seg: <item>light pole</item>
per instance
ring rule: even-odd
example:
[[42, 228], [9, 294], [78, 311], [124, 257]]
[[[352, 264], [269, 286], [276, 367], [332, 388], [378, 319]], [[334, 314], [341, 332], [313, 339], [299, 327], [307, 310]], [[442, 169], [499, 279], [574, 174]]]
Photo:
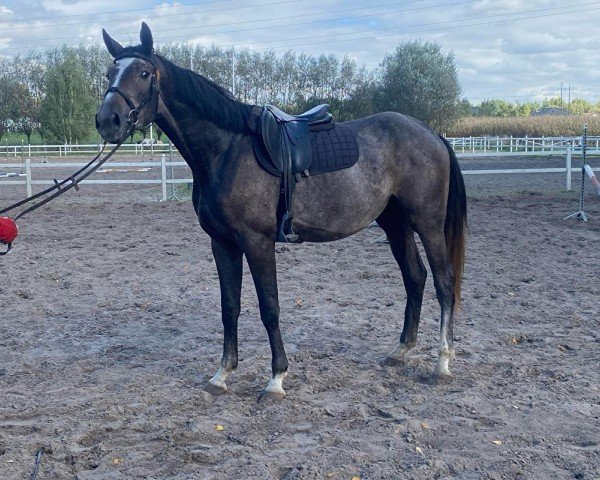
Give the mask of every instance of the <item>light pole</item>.
[[561, 82], [560, 93], [560, 106], [562, 110], [563, 108], [563, 88], [564, 82]]

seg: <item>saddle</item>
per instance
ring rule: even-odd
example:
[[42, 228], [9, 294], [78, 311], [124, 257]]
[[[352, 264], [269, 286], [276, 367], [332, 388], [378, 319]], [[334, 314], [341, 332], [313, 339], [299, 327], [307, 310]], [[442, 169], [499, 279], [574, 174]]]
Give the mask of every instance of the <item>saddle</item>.
[[300, 115], [290, 115], [274, 106], [268, 105], [261, 110], [259, 124], [255, 128], [256, 133], [260, 133], [263, 145], [266, 150], [277, 175], [281, 176], [281, 195], [278, 210], [278, 222], [277, 241], [294, 243], [300, 241], [299, 236], [293, 232], [292, 226], [293, 214], [292, 207], [293, 191], [302, 174], [309, 177], [309, 169], [312, 159], [312, 152], [310, 132], [314, 127], [332, 125], [332, 115], [327, 111], [328, 105], [322, 104]]

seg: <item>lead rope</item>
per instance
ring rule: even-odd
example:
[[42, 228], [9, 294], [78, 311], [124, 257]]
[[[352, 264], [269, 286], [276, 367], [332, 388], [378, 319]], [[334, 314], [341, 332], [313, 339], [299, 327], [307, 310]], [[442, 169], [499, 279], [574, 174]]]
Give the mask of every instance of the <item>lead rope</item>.
[[[126, 131], [122, 138], [105, 157], [97, 161], [104, 151], [106, 145], [106, 141], [103, 145], [98, 155], [95, 157], [83, 167], [72, 175], [61, 182], [54, 180], [55, 184], [51, 187], [16, 203], [0, 211], [0, 214], [10, 211], [26, 203], [47, 195], [49, 195], [37, 204], [33, 205], [21, 212], [14, 218], [14, 222], [49, 202], [73, 188], [79, 191], [79, 183], [88, 177], [93, 173], [108, 160], [109, 160], [122, 144], [129, 135], [134, 125], [131, 125]], [[8, 243], [6, 251], [0, 253], [0, 257], [8, 254], [12, 248], [12, 243]]]

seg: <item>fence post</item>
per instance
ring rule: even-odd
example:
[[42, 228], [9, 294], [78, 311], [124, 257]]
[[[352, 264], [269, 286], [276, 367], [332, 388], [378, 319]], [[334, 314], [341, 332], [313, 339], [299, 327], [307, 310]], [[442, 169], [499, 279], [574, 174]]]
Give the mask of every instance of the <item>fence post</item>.
[[572, 188], [572, 182], [571, 184], [572, 176], [571, 168], [572, 158], [572, 150], [571, 145], [567, 145], [566, 156], [566, 190], [571, 192]]
[[166, 180], [167, 182], [166, 173], [166, 155], [162, 153], [161, 158], [161, 177], [162, 197], [162, 201], [166, 201], [167, 199], [167, 185]]
[[26, 157], [25, 162], [26, 183], [27, 197], [33, 196], [32, 195], [32, 188], [31, 167], [31, 159]]

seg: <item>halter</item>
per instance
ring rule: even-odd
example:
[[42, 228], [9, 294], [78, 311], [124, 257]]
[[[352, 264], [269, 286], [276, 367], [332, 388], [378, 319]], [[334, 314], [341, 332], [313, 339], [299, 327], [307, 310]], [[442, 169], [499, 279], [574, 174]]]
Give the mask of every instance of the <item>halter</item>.
[[[136, 107], [133, 99], [118, 87], [114, 86], [107, 89], [105, 93], [104, 98], [110, 93], [116, 93], [122, 97], [130, 109], [130, 110], [127, 116], [127, 121], [131, 126], [135, 126], [139, 121], [139, 115], [142, 110], [153, 98], [158, 91], [158, 83], [159, 71], [157, 66], [151, 58], [143, 54], [136, 52], [126, 52], [114, 58], [114, 65], [118, 61], [127, 58], [139, 58], [151, 64], [154, 69], [151, 78], [151, 83], [149, 88], [139, 106]], [[156, 95], [156, 102], [158, 102], [158, 95]]]

